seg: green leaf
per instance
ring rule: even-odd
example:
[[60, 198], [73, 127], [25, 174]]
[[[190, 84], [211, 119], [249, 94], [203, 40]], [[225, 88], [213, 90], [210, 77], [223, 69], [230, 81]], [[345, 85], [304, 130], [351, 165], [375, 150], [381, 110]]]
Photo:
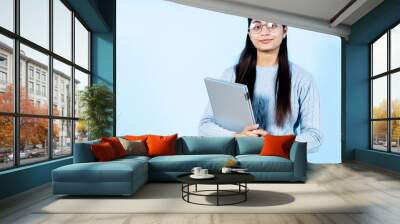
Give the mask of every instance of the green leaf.
[[100, 84], [94, 84], [93, 86], [87, 87], [79, 93], [80, 99], [80, 105], [79, 105], [82, 109], [82, 114], [81, 118], [86, 122], [89, 134], [89, 139], [97, 139], [103, 137], [110, 136], [110, 133], [106, 130], [112, 127], [113, 121], [113, 94], [109, 88], [104, 85]]

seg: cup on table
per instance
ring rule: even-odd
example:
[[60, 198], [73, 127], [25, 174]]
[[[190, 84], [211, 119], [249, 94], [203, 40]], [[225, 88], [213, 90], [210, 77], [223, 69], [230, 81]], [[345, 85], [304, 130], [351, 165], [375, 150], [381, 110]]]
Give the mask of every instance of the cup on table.
[[207, 176], [208, 174], [208, 169], [201, 169], [200, 172], [200, 176]]
[[202, 174], [200, 173], [202, 169], [202, 167], [194, 167], [195, 168], [192, 168], [191, 172], [195, 175], [197, 175], [198, 176]]
[[233, 170], [231, 168], [227, 167], [222, 167], [222, 168], [221, 172], [224, 173], [229, 173]]

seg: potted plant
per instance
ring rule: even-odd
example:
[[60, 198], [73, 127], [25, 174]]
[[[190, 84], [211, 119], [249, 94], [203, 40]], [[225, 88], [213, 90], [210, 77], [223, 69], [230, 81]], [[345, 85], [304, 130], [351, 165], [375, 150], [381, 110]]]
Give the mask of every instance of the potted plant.
[[96, 84], [86, 87], [81, 93], [80, 91], [79, 106], [81, 107], [82, 111], [81, 117], [83, 121], [79, 123], [81, 127], [82, 125], [86, 126], [87, 130], [88, 139], [90, 140], [97, 139], [103, 137], [110, 136], [111, 134], [109, 130], [112, 128], [113, 102], [113, 94], [109, 88], [104, 85], [100, 84]]

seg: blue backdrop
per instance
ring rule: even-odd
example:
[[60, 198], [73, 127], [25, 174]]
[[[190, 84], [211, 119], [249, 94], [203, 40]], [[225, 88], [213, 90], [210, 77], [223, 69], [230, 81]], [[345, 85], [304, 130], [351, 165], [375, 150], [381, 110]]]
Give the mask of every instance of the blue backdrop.
[[[117, 73], [116, 83], [117, 105], [117, 135], [154, 133], [168, 135], [174, 133], [181, 135], [197, 135], [197, 125], [208, 99], [203, 77], [219, 77], [226, 68], [236, 63], [240, 53], [244, 46], [247, 29], [247, 18], [241, 17], [200, 9], [160, 0], [139, 1], [119, 0], [117, 4]], [[339, 37], [289, 27], [288, 40], [289, 56], [290, 60], [311, 72], [317, 83], [320, 92], [321, 106], [321, 126], [324, 137], [320, 151], [309, 155], [309, 161], [317, 163], [336, 163], [341, 161], [341, 41]]]

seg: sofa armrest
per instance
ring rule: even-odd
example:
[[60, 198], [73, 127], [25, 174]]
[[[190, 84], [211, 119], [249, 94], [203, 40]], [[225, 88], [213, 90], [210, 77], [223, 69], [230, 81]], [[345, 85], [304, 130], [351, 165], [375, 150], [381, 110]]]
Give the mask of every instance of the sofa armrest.
[[301, 142], [295, 141], [292, 145], [290, 152], [290, 159], [293, 163], [293, 177], [295, 181], [304, 181], [306, 180], [307, 162], [307, 143], [305, 142]]
[[91, 146], [92, 144], [96, 144], [100, 142], [99, 140], [93, 140], [95, 141], [91, 141], [79, 143], [75, 143], [74, 146], [73, 159], [73, 163], [78, 163], [95, 162], [96, 160], [91, 150]]

